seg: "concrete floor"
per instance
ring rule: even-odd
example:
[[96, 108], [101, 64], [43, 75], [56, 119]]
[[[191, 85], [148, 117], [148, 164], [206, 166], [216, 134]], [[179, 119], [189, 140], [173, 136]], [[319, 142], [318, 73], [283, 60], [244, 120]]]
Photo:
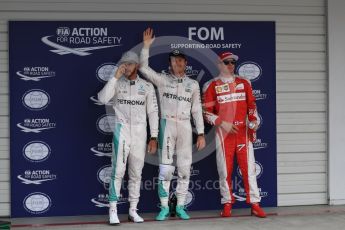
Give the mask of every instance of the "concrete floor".
[[21, 218], [11, 219], [13, 229], [34, 229], [38, 230], [47, 229], [104, 229], [150, 229], [175, 229], [175, 228], [192, 230], [213, 229], [211, 230], [222, 229], [250, 230], [257, 229], [285, 230], [289, 229], [318, 230], [345, 230], [345, 206], [334, 206], [322, 205], [320, 206], [298, 206], [290, 207], [268, 208], [264, 209], [268, 212], [268, 217], [264, 219], [257, 218], [249, 215], [251, 209], [237, 209], [233, 211], [233, 217], [229, 218], [219, 218], [219, 211], [190, 212], [192, 219], [188, 221], [184, 221], [173, 218], [167, 221], [159, 222], [153, 220], [155, 214], [144, 214], [145, 223], [141, 224], [128, 223], [126, 215], [119, 216], [122, 221], [121, 226], [107, 226], [107, 216], [89, 216], [67, 217], [41, 218]]

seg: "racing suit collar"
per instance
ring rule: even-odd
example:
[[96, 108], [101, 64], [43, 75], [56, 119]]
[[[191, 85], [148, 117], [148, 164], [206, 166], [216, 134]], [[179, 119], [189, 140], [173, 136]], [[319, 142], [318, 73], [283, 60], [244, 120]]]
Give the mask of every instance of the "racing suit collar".
[[180, 82], [179, 83], [184, 81], [186, 78], [186, 74], [185, 74], [181, 77], [179, 77], [175, 75], [172, 73], [171, 74], [171, 75], [174, 81]]
[[132, 85], [136, 84], [136, 82], [137, 84], [140, 78], [138, 74], [135, 79], [136, 80], [130, 80], [126, 77], [124, 77], [124, 79], [125, 81], [130, 83]]
[[225, 83], [230, 83], [234, 82], [236, 75], [224, 75], [220, 74], [219, 77], [220, 80]]

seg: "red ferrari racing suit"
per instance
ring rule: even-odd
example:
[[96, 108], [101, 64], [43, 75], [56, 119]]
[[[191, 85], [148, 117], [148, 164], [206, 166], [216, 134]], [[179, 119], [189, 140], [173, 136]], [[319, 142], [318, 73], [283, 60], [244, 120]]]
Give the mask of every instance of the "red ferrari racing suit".
[[[252, 142], [255, 141], [255, 131], [248, 128], [249, 122], [258, 121], [255, 99], [253, 95], [251, 85], [249, 81], [241, 77], [236, 76], [232, 77], [222, 77], [220, 76], [211, 80], [204, 85], [203, 90], [204, 115], [207, 122], [216, 126], [216, 148], [217, 168], [219, 176], [221, 199], [221, 203], [235, 203], [235, 198], [232, 192], [232, 176], [234, 156], [236, 154], [238, 164], [242, 175], [246, 196], [246, 203], [255, 203], [260, 202], [261, 198], [258, 189], [256, 177], [255, 162]], [[230, 122], [238, 128], [238, 133], [229, 133], [220, 127], [222, 121]]]

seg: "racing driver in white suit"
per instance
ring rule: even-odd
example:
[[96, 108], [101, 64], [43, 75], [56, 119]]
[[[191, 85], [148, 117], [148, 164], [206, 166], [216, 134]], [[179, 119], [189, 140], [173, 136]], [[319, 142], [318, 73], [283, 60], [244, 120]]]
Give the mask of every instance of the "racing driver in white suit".
[[148, 64], [149, 53], [149, 49], [154, 40], [153, 30], [149, 28], [144, 31], [143, 36], [144, 46], [141, 52], [140, 59], [140, 72], [158, 88], [160, 105], [159, 157], [160, 162], [159, 169], [159, 176], [158, 193], [161, 204], [161, 212], [157, 215], [156, 220], [164, 220], [168, 218], [170, 211], [168, 205], [170, 182], [173, 176], [175, 169], [173, 165], [173, 156], [176, 152], [177, 180], [177, 185], [176, 192], [177, 200], [176, 213], [178, 217], [185, 220], [190, 218], [185, 209], [185, 201], [188, 191], [191, 165], [192, 163], [192, 136], [191, 115], [194, 120], [198, 136], [196, 146], [199, 151], [205, 147], [204, 126], [199, 85], [197, 81], [186, 76], [185, 71], [187, 63], [185, 55], [179, 51], [175, 50], [169, 54], [170, 74], [158, 73], [151, 69]]
[[113, 143], [112, 172], [109, 190], [109, 224], [115, 225], [120, 223], [117, 213], [117, 201], [120, 197], [120, 192], [122, 181], [126, 168], [127, 161], [128, 163], [128, 170], [129, 180], [128, 184], [130, 209], [129, 210], [129, 220], [138, 223], [145, 221], [137, 213], [137, 204], [139, 203], [142, 168], [143, 170], [146, 147], [147, 133], [146, 129], [147, 125], [146, 119], [148, 115], [151, 137], [147, 151], [153, 154], [157, 148], [158, 124], [158, 108], [155, 91], [153, 85], [137, 75], [139, 64], [139, 58], [137, 54], [131, 51], [124, 53], [118, 64], [119, 66], [115, 74], [98, 94], [99, 101], [106, 105], [112, 98], [114, 103], [113, 107], [115, 111], [115, 126]]

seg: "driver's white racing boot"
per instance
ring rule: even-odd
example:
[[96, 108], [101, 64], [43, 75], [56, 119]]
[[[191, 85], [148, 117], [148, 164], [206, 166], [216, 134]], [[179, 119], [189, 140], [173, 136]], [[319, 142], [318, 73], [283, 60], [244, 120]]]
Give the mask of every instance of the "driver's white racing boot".
[[129, 213], [128, 220], [133, 222], [136, 223], [140, 223], [144, 222], [144, 219], [138, 215], [137, 211], [138, 210], [134, 208], [130, 208], [129, 211]]
[[117, 213], [117, 203], [115, 202], [110, 202], [109, 213], [109, 224], [112, 225], [119, 225], [120, 223]]

